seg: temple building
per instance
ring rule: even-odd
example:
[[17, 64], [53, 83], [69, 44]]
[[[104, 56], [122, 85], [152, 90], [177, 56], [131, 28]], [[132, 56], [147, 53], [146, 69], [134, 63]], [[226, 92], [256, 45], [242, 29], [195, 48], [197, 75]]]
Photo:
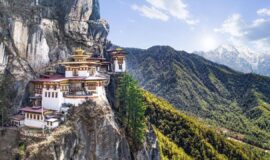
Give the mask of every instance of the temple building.
[[111, 55], [112, 61], [113, 59], [112, 67], [114, 72], [117, 73], [125, 72], [126, 70], [126, 64], [125, 55], [127, 54], [123, 49], [119, 48], [116, 49], [109, 52]]
[[108, 60], [102, 57], [93, 57], [85, 53], [85, 51], [81, 49], [77, 49], [72, 57], [58, 64], [64, 68], [64, 74], [57, 74], [53, 67], [48, 69], [45, 74], [40, 75], [40, 78], [31, 81], [32, 91], [32, 95], [30, 98], [30, 107], [25, 107], [21, 109], [21, 115], [24, 115], [24, 121], [22, 121], [22, 116], [18, 117], [17, 116], [18, 122], [14, 116], [13, 123], [17, 125], [23, 124], [22, 125], [33, 128], [46, 128], [53, 129], [59, 126], [59, 116], [65, 106], [70, 105], [78, 106], [88, 100], [104, 96], [106, 96], [105, 87], [109, 84], [110, 74], [118, 74], [126, 71], [125, 52], [121, 49], [117, 49], [109, 52], [109, 56]]

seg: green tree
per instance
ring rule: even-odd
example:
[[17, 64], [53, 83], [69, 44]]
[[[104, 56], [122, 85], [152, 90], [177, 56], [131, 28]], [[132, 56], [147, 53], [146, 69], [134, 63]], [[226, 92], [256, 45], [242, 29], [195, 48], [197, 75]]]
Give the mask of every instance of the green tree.
[[145, 127], [146, 127], [144, 114], [146, 109], [146, 107], [144, 103], [144, 99], [143, 94], [139, 87], [138, 86], [137, 81], [136, 81], [130, 76], [126, 73], [122, 76], [118, 90], [119, 105], [119, 117], [121, 122], [132, 142], [135, 147], [136, 148], [142, 144], [144, 140], [145, 134]]

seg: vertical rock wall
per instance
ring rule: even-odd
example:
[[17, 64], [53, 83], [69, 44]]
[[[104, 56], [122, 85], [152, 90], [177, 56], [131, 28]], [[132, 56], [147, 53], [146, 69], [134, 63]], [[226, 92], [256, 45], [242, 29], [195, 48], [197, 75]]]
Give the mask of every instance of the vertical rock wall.
[[[19, 0], [0, 0], [0, 17], [1, 21], [0, 28], [0, 64], [8, 55], [9, 59], [6, 68], [6, 74], [11, 74], [14, 78], [15, 83], [18, 84], [15, 88], [18, 92], [17, 96], [14, 96], [14, 100], [13, 107], [19, 108], [22, 103], [25, 91], [25, 87], [30, 80], [45, 67], [53, 64], [68, 57], [76, 48], [81, 47], [91, 54], [97, 54], [104, 56], [107, 40], [107, 36], [109, 32], [109, 24], [104, 20], [100, 19], [99, 4], [98, 0]], [[3, 50], [6, 48], [5, 53]]]
[[8, 58], [5, 52], [5, 47], [3, 43], [0, 43], [0, 66], [5, 66], [7, 63]]
[[96, 101], [91, 103], [86, 103], [79, 107], [74, 108], [70, 115], [69, 120], [65, 125], [61, 127], [48, 138], [42, 142], [38, 143], [28, 146], [27, 151], [27, 157], [34, 160], [35, 159], [44, 160], [48, 159], [63, 160], [73, 159], [74, 160], [129, 160], [131, 159], [129, 147], [126, 139], [124, 135], [119, 128], [114, 119], [114, 116], [110, 106], [105, 97], [104, 98], [96, 99]]

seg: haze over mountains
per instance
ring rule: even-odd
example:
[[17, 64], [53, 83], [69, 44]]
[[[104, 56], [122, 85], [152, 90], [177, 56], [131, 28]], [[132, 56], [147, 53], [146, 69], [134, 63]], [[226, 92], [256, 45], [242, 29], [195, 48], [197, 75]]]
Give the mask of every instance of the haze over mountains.
[[240, 71], [246, 73], [256, 73], [261, 75], [270, 76], [270, 55], [266, 54], [260, 54], [253, 52], [247, 48], [243, 47], [238, 47], [231, 45], [226, 45], [221, 45], [217, 48], [214, 50], [206, 52], [199, 51], [194, 53], [214, 62], [225, 65], [235, 70]]

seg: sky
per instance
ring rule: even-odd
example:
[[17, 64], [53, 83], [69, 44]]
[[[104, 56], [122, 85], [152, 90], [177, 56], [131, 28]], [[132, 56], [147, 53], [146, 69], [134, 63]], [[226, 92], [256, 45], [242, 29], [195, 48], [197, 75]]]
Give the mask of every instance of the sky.
[[168, 45], [173, 47], [178, 50], [184, 50], [189, 52], [198, 51], [208, 51], [214, 49], [223, 44], [230, 44], [248, 48], [256, 53], [270, 53], [270, 0], [100, 0], [101, 17], [109, 22], [110, 26], [110, 31], [108, 39], [117, 45], [124, 47], [132, 47], [146, 49], [155, 45]]

